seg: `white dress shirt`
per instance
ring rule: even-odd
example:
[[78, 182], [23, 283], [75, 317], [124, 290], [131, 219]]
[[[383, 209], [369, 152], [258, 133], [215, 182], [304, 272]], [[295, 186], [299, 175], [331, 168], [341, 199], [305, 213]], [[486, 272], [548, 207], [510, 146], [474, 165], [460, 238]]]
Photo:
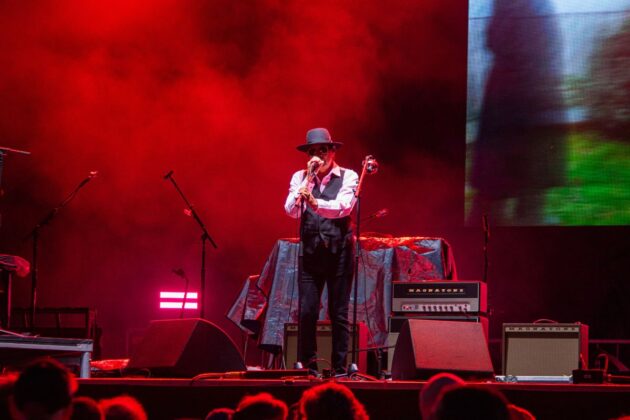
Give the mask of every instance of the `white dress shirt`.
[[[355, 192], [358, 182], [358, 174], [352, 170], [346, 168], [342, 168], [335, 163], [327, 175], [321, 179], [317, 178], [319, 187], [321, 193], [330, 181], [333, 174], [337, 176], [341, 176], [341, 170], [345, 170], [341, 187], [335, 199], [327, 201], [322, 199], [317, 199], [318, 207], [315, 213], [326, 218], [342, 218], [348, 216], [351, 212], [356, 201]], [[294, 218], [299, 218], [301, 215], [300, 206], [296, 204], [296, 200], [299, 195], [298, 190], [303, 187], [307, 187], [309, 191], [312, 191], [316, 184], [314, 180], [309, 182], [304, 169], [293, 173], [290, 183], [289, 193], [285, 203], [285, 210], [288, 215]]]

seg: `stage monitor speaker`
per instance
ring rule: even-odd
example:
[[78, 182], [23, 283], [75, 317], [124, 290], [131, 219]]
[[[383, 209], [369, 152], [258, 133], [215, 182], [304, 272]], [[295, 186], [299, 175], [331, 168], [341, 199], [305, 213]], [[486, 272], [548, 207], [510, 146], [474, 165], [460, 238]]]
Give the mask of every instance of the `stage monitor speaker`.
[[394, 354], [392, 365], [392, 379], [399, 380], [427, 379], [433, 375], [442, 372], [450, 372], [466, 378], [484, 378], [493, 376], [493, 369], [483, 328], [481, 323], [435, 320], [411, 319], [401, 327]]
[[503, 325], [503, 374], [511, 376], [570, 376], [573, 370], [580, 368], [580, 361], [588, 362], [588, 326], [580, 323], [508, 323]]
[[474, 322], [481, 323], [487, 343], [488, 339], [488, 334], [489, 322], [487, 317], [476, 315], [459, 315], [455, 314], [451, 315], [445, 315], [425, 314], [421, 315], [415, 314], [414, 315], [398, 316], [393, 316], [389, 318], [389, 330], [386, 344], [387, 348], [387, 370], [391, 371], [395, 348], [401, 328], [410, 319], [421, 319], [447, 321], [470, 322]]
[[[329, 360], [332, 352], [332, 327], [330, 321], [318, 321], [316, 329], [316, 340], [319, 357]], [[292, 368], [297, 360], [297, 338], [298, 328], [296, 323], [285, 323], [284, 349], [285, 363], [287, 368]], [[364, 323], [359, 323], [357, 329], [351, 327], [351, 333], [357, 333], [357, 344], [360, 351], [357, 353], [357, 366], [361, 372], [367, 372], [367, 353], [365, 350], [367, 346], [367, 328]], [[351, 354], [352, 336], [350, 336], [348, 358], [349, 362], [351, 358]], [[329, 366], [323, 366], [320, 364], [319, 368], [329, 368]]]
[[155, 377], [193, 377], [202, 373], [236, 371], [244, 371], [246, 367], [242, 356], [234, 343], [222, 329], [212, 323], [202, 319], [185, 319], [159, 320], [152, 321], [145, 335], [138, 345], [131, 357], [127, 367], [127, 371], [147, 370]]

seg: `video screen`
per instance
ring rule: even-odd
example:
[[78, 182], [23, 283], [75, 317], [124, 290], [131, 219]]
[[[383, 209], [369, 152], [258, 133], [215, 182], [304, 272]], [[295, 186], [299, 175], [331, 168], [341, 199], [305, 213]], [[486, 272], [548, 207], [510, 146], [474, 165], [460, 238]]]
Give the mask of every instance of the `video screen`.
[[567, 226], [602, 225], [626, 225], [630, 223], [630, 0], [469, 0], [468, 82], [466, 148], [466, 224], [477, 225], [485, 218], [495, 225], [514, 226], [556, 225]]

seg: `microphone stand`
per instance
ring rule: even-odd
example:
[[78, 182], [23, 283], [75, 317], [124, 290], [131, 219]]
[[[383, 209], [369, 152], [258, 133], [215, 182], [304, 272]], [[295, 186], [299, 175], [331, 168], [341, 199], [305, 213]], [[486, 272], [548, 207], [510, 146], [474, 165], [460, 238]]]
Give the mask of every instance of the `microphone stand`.
[[79, 191], [91, 180], [96, 176], [96, 172], [92, 172], [89, 176], [82, 180], [72, 192], [57, 206], [52, 209], [45, 217], [40, 220], [26, 238], [32, 237], [33, 241], [32, 248], [31, 280], [32, 284], [31, 290], [30, 321], [31, 330], [34, 330], [35, 324], [35, 317], [37, 301], [38, 273], [38, 254], [40, 230], [51, 222], [60, 210], [66, 206], [77, 196]]
[[483, 269], [483, 274], [482, 278], [485, 284], [487, 282], [489, 261], [488, 258], [488, 246], [490, 235], [490, 231], [488, 223], [487, 215], [483, 213], [482, 218], [482, 224], [484, 236], [483, 247], [483, 256], [484, 260]]
[[204, 301], [205, 297], [205, 286], [206, 268], [205, 264], [206, 256], [206, 241], [209, 241], [214, 248], [218, 248], [216, 244], [208, 232], [204, 224], [195, 210], [192, 204], [188, 200], [173, 177], [173, 171], [169, 171], [164, 177], [165, 180], [170, 180], [190, 211], [194, 219], [202, 230], [201, 241], [201, 257], [200, 290], [199, 309], [200, 307], [200, 318], [205, 319], [205, 305]]
[[[352, 328], [352, 341], [351, 364], [348, 370], [348, 375], [358, 372], [357, 355], [358, 350], [357, 347], [357, 336], [358, 334], [356, 322], [357, 318], [358, 284], [359, 273], [358, 273], [361, 248], [360, 241], [360, 213], [361, 191], [364, 179], [366, 174], [376, 172], [376, 167], [370, 170], [367, 169], [373, 156], [367, 156], [364, 161], [360, 177], [354, 193], [356, 200], [356, 236], [354, 262], [353, 279], [354, 286], [353, 293], [353, 313], [351, 326]], [[377, 164], [373, 161], [375, 166]]]
[[[293, 368], [298, 369], [303, 369], [304, 367], [299, 358], [301, 346], [300, 324], [301, 304], [301, 299], [300, 286], [302, 282], [302, 274], [303, 264], [304, 248], [303, 233], [304, 225], [303, 221], [306, 210], [306, 204], [300, 195], [297, 199], [296, 205], [300, 206], [300, 213], [298, 230], [299, 228], [298, 236], [299, 240], [297, 254], [297, 265], [296, 276], [298, 288], [298, 309], [297, 334], [298, 340], [296, 361]], [[306, 173], [306, 179], [312, 181], [315, 175], [314, 170], [309, 168]]]
[[2, 176], [4, 164], [4, 158], [6, 154], [4, 150], [0, 149], [0, 197], [2, 194], [1, 186], [2, 184]]
[[185, 286], [183, 299], [181, 307], [179, 319], [183, 319], [184, 317], [185, 306], [186, 304], [189, 287], [189, 278], [186, 274], [183, 269], [179, 268], [181, 269], [174, 269], [173, 272], [178, 276], [184, 279], [185, 281]]

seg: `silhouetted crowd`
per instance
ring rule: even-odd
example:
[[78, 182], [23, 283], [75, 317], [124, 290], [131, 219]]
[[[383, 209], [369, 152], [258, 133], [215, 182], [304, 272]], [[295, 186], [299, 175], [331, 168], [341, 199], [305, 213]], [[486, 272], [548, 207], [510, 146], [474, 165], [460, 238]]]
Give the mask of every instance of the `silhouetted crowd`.
[[60, 363], [53, 359], [40, 359], [27, 366], [18, 376], [12, 374], [0, 376], [0, 419], [23, 420], [67, 420], [72, 419], [95, 420], [111, 419], [126, 420], [144, 420], [148, 418], [143, 406], [135, 398], [124, 395], [98, 401], [88, 397], [74, 396], [79, 387], [74, 375]]
[[[29, 420], [57, 419], [64, 420], [147, 420], [147, 414], [141, 403], [131, 396], [123, 395], [98, 401], [84, 396], [75, 396], [78, 386], [76, 379], [63, 365], [52, 359], [39, 359], [28, 366], [18, 375], [0, 375], [0, 419]], [[329, 381], [305, 390], [299, 401], [291, 406], [267, 393], [245, 396], [235, 408], [228, 407], [214, 409], [207, 414], [206, 420], [315, 420], [370, 419], [365, 409], [350, 389], [339, 382]], [[443, 373], [431, 378], [421, 390], [419, 399], [421, 418], [434, 420], [485, 419], [517, 420], [534, 419], [533, 415], [526, 410], [509, 403], [501, 393], [489, 387], [483, 387], [467, 384], [455, 375]]]

